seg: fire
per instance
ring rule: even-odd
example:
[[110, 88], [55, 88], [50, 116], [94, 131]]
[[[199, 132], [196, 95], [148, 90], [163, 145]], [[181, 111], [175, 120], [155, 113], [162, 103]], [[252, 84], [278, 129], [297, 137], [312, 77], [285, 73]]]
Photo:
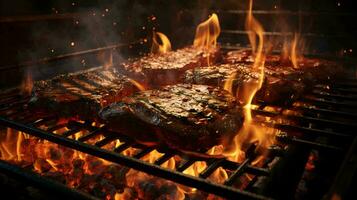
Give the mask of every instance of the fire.
[[197, 26], [194, 40], [193, 45], [195, 47], [203, 48], [208, 50], [217, 46], [217, 39], [220, 34], [221, 29], [220, 28], [219, 20], [217, 14], [213, 13], [209, 19], [203, 22]]
[[297, 51], [296, 47], [297, 49], [298, 38], [297, 34], [294, 34], [294, 38], [291, 45], [291, 54], [290, 58], [294, 68], [299, 68], [298, 63]]
[[[304, 45], [301, 44], [301, 39], [299, 36], [299, 34], [295, 33], [293, 38], [291, 41], [285, 40], [282, 47], [280, 62], [284, 64], [288, 64], [291, 65], [296, 69], [300, 68], [299, 64], [299, 60], [302, 59], [301, 51], [302, 51]], [[300, 52], [299, 50], [300, 48]]]
[[[224, 153], [230, 160], [241, 162], [246, 156], [244, 151], [248, 148], [249, 143], [255, 143], [259, 149], [265, 146], [267, 141], [267, 135], [265, 134], [266, 128], [260, 126], [254, 122], [253, 122], [251, 110], [252, 108], [252, 101], [257, 91], [261, 88], [264, 78], [264, 68], [265, 56], [263, 50], [264, 39], [263, 34], [264, 30], [262, 26], [255, 18], [252, 14], [253, 1], [251, 0], [249, 3], [249, 11], [246, 20], [245, 26], [248, 32], [248, 38], [250, 42], [252, 48], [252, 52], [255, 57], [253, 65], [251, 66], [253, 71], [259, 72], [259, 76], [258, 80], [253, 80], [249, 81], [244, 85], [242, 86], [239, 99], [242, 101], [243, 107], [244, 119], [243, 126], [234, 139], [234, 143], [225, 146]], [[224, 88], [232, 93], [234, 93], [232, 90], [232, 82], [235, 76], [236, 75], [232, 75], [225, 83]], [[257, 160], [260, 159], [258, 156]]]
[[109, 50], [111, 51], [104, 51], [100, 52], [97, 54], [97, 58], [100, 63], [104, 63], [101, 65], [106, 69], [107, 69], [113, 66], [113, 50]]
[[[171, 45], [170, 41], [167, 36], [160, 32], [153, 32], [152, 45], [151, 49], [151, 53], [165, 53], [171, 51]], [[159, 42], [158, 40], [159, 37]]]
[[145, 91], [146, 89], [146, 87], [142, 84], [141, 84], [137, 81], [133, 80], [135, 79], [128, 78], [129, 81], [136, 87], [141, 91]]
[[25, 76], [24, 80], [23, 80], [20, 88], [21, 94], [26, 95], [30, 95], [32, 91], [33, 85], [33, 83], [32, 74], [27, 70], [25, 74]]

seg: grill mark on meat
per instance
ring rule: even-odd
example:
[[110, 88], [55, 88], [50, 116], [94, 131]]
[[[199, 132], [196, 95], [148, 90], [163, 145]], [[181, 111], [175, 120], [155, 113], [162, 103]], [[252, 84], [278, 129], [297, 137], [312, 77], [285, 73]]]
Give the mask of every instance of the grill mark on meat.
[[[311, 78], [305, 77], [302, 71], [296, 70], [288, 67], [268, 66], [265, 67], [265, 78], [261, 89], [256, 93], [255, 99], [262, 100], [269, 103], [279, 104], [284, 103], [290, 103], [289, 99], [293, 100], [300, 96], [307, 87], [306, 85], [311, 85]], [[232, 74], [236, 74], [236, 75], [233, 81], [233, 92], [238, 92], [234, 94], [238, 99], [242, 101], [241, 97], [243, 96], [243, 86], [247, 83], [253, 81], [258, 81], [259, 77], [259, 72], [254, 72], [250, 64], [238, 63], [233, 64], [225, 64], [213, 66], [205, 68], [200, 68], [189, 70], [185, 73], [184, 82], [196, 84], [204, 84], [223, 87], [225, 82]]]
[[101, 111], [100, 116], [110, 130], [120, 132], [130, 136], [141, 142], [153, 144], [158, 143], [177, 149], [192, 151], [204, 151], [216, 144], [223, 144], [234, 136], [241, 127], [243, 118], [241, 108], [233, 96], [218, 88], [204, 85], [177, 84], [154, 90], [142, 91], [124, 99], [120, 102], [112, 104]]
[[41, 112], [55, 112], [57, 115], [67, 117], [77, 117], [84, 119], [96, 120], [98, 115], [97, 115], [100, 108], [113, 102], [118, 101], [123, 97], [138, 90], [126, 77], [120, 74], [114, 69], [95, 68], [95, 69], [88, 70], [66, 75], [61, 75], [46, 81], [35, 82], [32, 97], [29, 102], [30, 107]]
[[216, 61], [220, 60], [220, 53], [219, 49], [212, 49], [210, 53], [208, 54], [201, 49], [193, 47], [186, 47], [178, 50], [161, 54], [149, 55], [141, 58], [133, 62], [125, 63], [121, 66], [123, 70], [129, 77], [134, 77], [134, 79], [141, 80], [142, 85], [148, 85], [155, 88], [159, 86], [172, 84], [176, 84], [180, 82], [180, 77], [186, 70], [191, 69], [197, 67], [203, 67], [208, 65], [207, 60], [208, 56], [211, 64], [216, 62]]

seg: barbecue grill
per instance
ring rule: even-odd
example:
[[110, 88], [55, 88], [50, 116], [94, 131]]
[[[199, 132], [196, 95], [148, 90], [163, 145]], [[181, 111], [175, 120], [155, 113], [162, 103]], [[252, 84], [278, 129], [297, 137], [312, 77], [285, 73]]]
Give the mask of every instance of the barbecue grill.
[[[183, 153], [167, 147], [156, 148], [137, 143], [134, 139], [122, 134], [114, 133], [108, 130], [106, 125], [95, 123], [91, 121], [69, 120], [64, 123], [54, 113], [39, 117], [30, 112], [26, 105], [29, 99], [22, 97], [18, 88], [7, 89], [0, 95], [0, 123], [3, 129], [10, 128], [44, 140], [106, 160], [110, 162], [189, 187], [196, 188], [201, 191], [229, 199], [250, 199], [331, 198], [336, 197], [351, 198], [355, 195], [351, 187], [355, 181], [357, 141], [354, 131], [357, 126], [357, 83], [353, 57], [344, 57], [345, 70], [350, 72], [351, 76], [332, 84], [319, 84], [314, 86], [312, 91], [308, 93], [289, 106], [274, 105], [261, 101], [256, 102], [253, 107], [253, 115], [261, 120], [262, 125], [280, 130], [275, 137], [277, 145], [273, 145], [269, 147], [265, 164], [258, 167], [251, 164], [255, 158], [254, 143], [247, 149], [245, 161], [239, 163], [220, 157], [209, 157], [205, 158]], [[143, 48], [143, 41], [139, 39], [133, 42], [107, 46], [24, 62], [0, 67], [1, 73], [5, 74], [15, 70], [66, 63], [73, 59], [81, 60], [99, 54], [114, 55], [118, 52], [129, 57], [137, 56]], [[23, 180], [27, 184], [48, 192], [54, 192], [60, 196], [78, 199], [94, 199], [97, 198], [81, 191], [70, 188], [28, 170], [0, 160], [0, 172], [18, 180]], [[325, 17], [330, 18], [334, 13], [291, 11], [257, 10], [252, 12], [259, 17], [266, 16], [286, 15], [296, 17], [298, 29], [303, 29], [303, 20], [312, 15], [321, 18]], [[223, 29], [220, 37], [223, 51], [245, 48], [244, 43], [246, 31], [238, 29]], [[211, 6], [222, 18], [222, 23], [224, 28], [224, 19], [234, 16], [245, 15], [246, 10], [229, 10]], [[305, 36], [330, 41], [329, 37], [340, 38], [344, 41], [350, 39], [351, 34], [339, 35], [327, 33], [318, 34], [306, 32]], [[222, 183], [216, 183], [209, 180], [210, 175], [214, 173], [220, 167], [230, 172], [228, 178]], [[205, 163], [207, 167], [197, 176], [189, 175], [183, 172], [195, 163], [200, 161]], [[161, 165], [174, 157], [178, 157], [182, 160], [175, 169], [168, 169]], [[328, 55], [318, 52], [306, 56], [317, 56], [336, 60], [342, 57], [333, 56], [334, 50], [328, 49]], [[152, 162], [146, 162], [142, 158], [154, 151], [160, 152], [161, 156]], [[275, 36], [291, 37], [292, 33], [268, 31], [264, 35]], [[234, 183], [247, 176], [251, 177], [238, 189]], [[129, 148], [139, 149], [132, 155], [122, 154]], [[115, 143], [118, 139], [121, 143], [112, 148], [106, 148], [107, 144]], [[270, 117], [282, 119], [277, 121], [269, 121]], [[74, 137], [78, 132], [86, 133], [79, 137]], [[350, 16], [350, 13], [340, 13], [337, 15]], [[101, 65], [96, 61], [92, 61], [91, 65]], [[313, 165], [313, 169], [309, 169], [306, 165]], [[242, 44], [236, 46], [237, 41]], [[314, 174], [309, 177], [309, 172]]]

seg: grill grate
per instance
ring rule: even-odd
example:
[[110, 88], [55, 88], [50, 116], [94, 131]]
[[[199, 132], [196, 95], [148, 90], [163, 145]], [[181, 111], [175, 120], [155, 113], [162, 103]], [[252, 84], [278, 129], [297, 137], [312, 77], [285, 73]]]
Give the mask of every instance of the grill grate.
[[[160, 147], [146, 147], [123, 135], [106, 130], [105, 126], [92, 125], [92, 122], [70, 121], [65, 124], [57, 125], [58, 119], [52, 115], [38, 119], [26, 110], [24, 104], [28, 101], [20, 97], [17, 90], [3, 95], [0, 102], [0, 125], [24, 132], [34, 136], [47, 140], [121, 165], [194, 188], [223, 197], [230, 198], [269, 199], [270, 195], [265, 195], [251, 189], [258, 177], [271, 177], [275, 168], [263, 167], [256, 167], [251, 164], [252, 157], [248, 156], [241, 164], [221, 158], [199, 158], [192, 155], [187, 155], [173, 150]], [[274, 123], [262, 121], [264, 125], [278, 129], [282, 132], [276, 136], [277, 141], [288, 146], [287, 150], [271, 147], [268, 154], [271, 159], [285, 156], [291, 147], [308, 152], [312, 149], [341, 156], [345, 155], [348, 150], [353, 148], [352, 141], [356, 138], [352, 131], [357, 127], [355, 115], [356, 106], [353, 100], [357, 97], [345, 94], [355, 90], [357, 81], [353, 81], [348, 84], [342, 83], [330, 86], [318, 85], [313, 92], [301, 99], [291, 107], [277, 109], [280, 111], [269, 111], [268, 107], [278, 107], [260, 102], [253, 111], [253, 114], [270, 117], [279, 116], [283, 119], [294, 123]], [[224, 184], [213, 183], [207, 179], [219, 166], [232, 172]], [[203, 161], [207, 163], [207, 167], [196, 177], [182, 173], [197, 161]], [[256, 175], [244, 190], [233, 188], [232, 183], [246, 173]], [[174, 171], [160, 166], [172, 157], [177, 155], [184, 159]], [[140, 159], [154, 150], [164, 154], [152, 163], [146, 162]], [[122, 142], [119, 147], [109, 150], [102, 147], [118, 139]], [[139, 152], [132, 156], [127, 156], [120, 153], [131, 147], [138, 148]], [[75, 139], [71, 136], [83, 130], [89, 133]], [[104, 136], [93, 144], [89, 144], [88, 141], [98, 136]], [[290, 114], [287, 110], [304, 112], [302, 116]], [[69, 130], [60, 135], [54, 132], [65, 127]], [[325, 143], [317, 139], [321, 137], [326, 138]], [[44, 129], [44, 125], [49, 128]], [[301, 173], [296, 176], [301, 177]]]

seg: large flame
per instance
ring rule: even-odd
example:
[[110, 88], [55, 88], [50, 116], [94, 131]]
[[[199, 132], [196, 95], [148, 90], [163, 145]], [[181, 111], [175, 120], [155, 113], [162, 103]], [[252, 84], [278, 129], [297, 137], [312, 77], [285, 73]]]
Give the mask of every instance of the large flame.
[[165, 53], [171, 51], [171, 45], [170, 41], [167, 36], [160, 32], [153, 32], [152, 45], [151, 49], [151, 53]]
[[[261, 24], [256, 20], [252, 14], [253, 1], [250, 0], [249, 5], [249, 11], [246, 20], [245, 26], [248, 33], [248, 38], [250, 42], [252, 48], [252, 52], [255, 57], [253, 65], [251, 66], [253, 71], [259, 72], [259, 79], [251, 80], [247, 82], [240, 88], [241, 92], [238, 93], [243, 96], [238, 97], [243, 104], [244, 119], [243, 126], [234, 139], [234, 142], [225, 147], [224, 151], [224, 155], [228, 156], [229, 159], [240, 162], [245, 156], [244, 152], [248, 147], [249, 143], [255, 143], [260, 147], [266, 140], [263, 128], [254, 123], [252, 119], [252, 115], [251, 111], [252, 107], [251, 103], [256, 93], [262, 86], [264, 78], [264, 68], [265, 56], [263, 51], [264, 39], [263, 34], [264, 30]], [[230, 90], [233, 94], [232, 87], [232, 83], [235, 75], [231, 75], [225, 83], [224, 88]]]
[[193, 43], [194, 47], [198, 47], [206, 49], [209, 49], [213, 47], [216, 47], [217, 43], [217, 39], [221, 31], [218, 17], [214, 12], [209, 19], [203, 22], [197, 26], [196, 31], [195, 38]]

